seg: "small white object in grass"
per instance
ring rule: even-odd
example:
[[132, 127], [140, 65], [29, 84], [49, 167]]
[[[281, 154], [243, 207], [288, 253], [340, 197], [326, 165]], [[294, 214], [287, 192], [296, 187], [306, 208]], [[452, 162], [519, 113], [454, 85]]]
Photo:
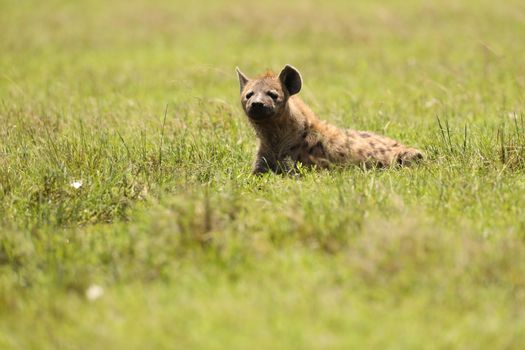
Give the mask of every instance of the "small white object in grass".
[[432, 99], [427, 100], [425, 104], [426, 109], [427, 108], [430, 108], [439, 103], [440, 102], [436, 99], [434, 98], [430, 98]]
[[90, 286], [89, 286], [86, 291], [85, 293], [86, 297], [89, 301], [94, 301], [100, 298], [104, 293], [104, 289], [99, 285], [94, 284]]
[[82, 187], [82, 181], [80, 180], [76, 180], [78, 181], [75, 181], [70, 184], [73, 188], [78, 189], [81, 187]]

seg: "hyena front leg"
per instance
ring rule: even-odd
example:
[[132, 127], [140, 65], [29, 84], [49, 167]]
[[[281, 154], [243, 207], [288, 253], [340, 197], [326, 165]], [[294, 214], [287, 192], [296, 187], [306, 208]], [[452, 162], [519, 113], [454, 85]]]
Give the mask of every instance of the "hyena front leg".
[[275, 157], [268, 152], [264, 152], [261, 148], [257, 153], [255, 159], [252, 171], [253, 175], [262, 174], [270, 171], [277, 172], [277, 164], [275, 160]]

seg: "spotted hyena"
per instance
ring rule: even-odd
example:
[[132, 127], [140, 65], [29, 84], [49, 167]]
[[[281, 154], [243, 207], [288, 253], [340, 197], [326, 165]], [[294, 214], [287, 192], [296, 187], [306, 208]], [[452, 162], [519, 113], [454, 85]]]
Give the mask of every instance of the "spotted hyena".
[[258, 137], [259, 144], [253, 168], [254, 174], [272, 171], [278, 173], [294, 169], [298, 163], [325, 169], [332, 164], [346, 165], [351, 164], [384, 167], [395, 165], [408, 165], [423, 158], [422, 152], [414, 148], [407, 147], [392, 139], [372, 133], [339, 128], [318, 119], [310, 109], [296, 94], [302, 89], [302, 79], [299, 71], [287, 64], [277, 77], [269, 72], [255, 79], [250, 79], [237, 68], [237, 73], [240, 84], [241, 104]]

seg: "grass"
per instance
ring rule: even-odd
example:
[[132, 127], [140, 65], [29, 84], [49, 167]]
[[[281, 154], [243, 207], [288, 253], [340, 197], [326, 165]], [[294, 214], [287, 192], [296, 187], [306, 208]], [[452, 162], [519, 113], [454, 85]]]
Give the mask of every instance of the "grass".
[[[2, 1], [0, 10], [0, 349], [142, 349], [146, 348], [267, 349], [371, 348], [408, 349], [520, 349], [525, 341], [525, 119], [524, 4], [520, 1], [391, 1], [387, 2], [305, 1], [250, 3], [226, 0], [197, 2], [161, 1]], [[251, 76], [268, 68], [278, 70], [287, 62], [301, 69], [305, 82], [301, 96], [321, 117], [338, 125], [383, 133], [426, 151], [428, 161], [410, 169], [306, 171], [299, 178], [249, 175], [256, 140], [239, 106], [235, 65]], [[94, 285], [103, 288], [101, 297], [88, 297]]]

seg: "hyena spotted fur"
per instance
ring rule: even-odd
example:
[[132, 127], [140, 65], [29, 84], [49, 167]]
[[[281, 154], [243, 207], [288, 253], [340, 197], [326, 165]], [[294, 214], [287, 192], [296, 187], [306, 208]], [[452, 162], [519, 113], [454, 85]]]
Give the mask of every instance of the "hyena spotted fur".
[[250, 79], [237, 68], [237, 73], [240, 84], [242, 106], [257, 135], [259, 144], [253, 168], [254, 175], [270, 171], [278, 173], [294, 170], [298, 163], [319, 168], [326, 168], [332, 165], [344, 165], [355, 164], [367, 167], [371, 166], [386, 167], [397, 165], [409, 165], [423, 158], [422, 152], [414, 148], [407, 147], [392, 139], [372, 133], [339, 128], [317, 118], [308, 106], [296, 95], [302, 88], [302, 78], [298, 70], [287, 64], [277, 77], [271, 71], [255, 79]]

